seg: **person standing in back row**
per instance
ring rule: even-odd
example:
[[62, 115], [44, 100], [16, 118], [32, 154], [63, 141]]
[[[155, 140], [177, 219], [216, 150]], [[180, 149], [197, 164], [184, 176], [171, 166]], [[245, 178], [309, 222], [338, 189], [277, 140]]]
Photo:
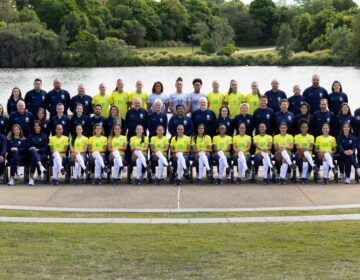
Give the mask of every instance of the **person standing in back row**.
[[271, 81], [271, 90], [265, 92], [265, 96], [267, 96], [268, 100], [268, 107], [272, 109], [274, 112], [275, 113], [279, 111], [280, 111], [280, 101], [284, 99], [287, 99], [287, 96], [285, 92], [279, 89], [279, 81], [275, 79]]
[[106, 92], [106, 87], [104, 83], [101, 83], [99, 86], [99, 93], [94, 96], [92, 101], [93, 109], [95, 105], [101, 105], [102, 111], [101, 115], [105, 118], [107, 118], [109, 115], [110, 99], [111, 99], [110, 95], [107, 95]]
[[326, 89], [320, 86], [320, 76], [316, 74], [312, 76], [312, 86], [308, 87], [303, 93], [303, 95], [306, 99], [306, 101], [310, 106], [310, 110], [312, 114], [317, 111], [320, 110], [320, 100], [324, 98], [328, 99], [328, 93]]
[[36, 78], [33, 85], [34, 87], [32, 90], [28, 91], [25, 95], [25, 102], [27, 110], [29, 111], [35, 116], [39, 108], [45, 108], [45, 98], [47, 93], [42, 88], [42, 80], [38, 78]]
[[44, 103], [45, 107], [50, 113], [50, 118], [56, 115], [57, 114], [56, 109], [57, 104], [62, 103], [64, 106], [64, 115], [67, 115], [68, 109], [70, 105], [70, 95], [68, 91], [63, 89], [62, 88], [62, 84], [60, 80], [59, 79], [55, 79], [53, 83], [54, 89], [48, 92], [48, 93], [45, 97]]
[[202, 86], [202, 80], [198, 78], [197, 78], [193, 80], [192, 85], [193, 83], [194, 92], [193, 92], [189, 94], [189, 98], [191, 103], [190, 112], [192, 113], [198, 110], [199, 108], [199, 101], [201, 97], [205, 97], [206, 99], [206, 95], [200, 91]]

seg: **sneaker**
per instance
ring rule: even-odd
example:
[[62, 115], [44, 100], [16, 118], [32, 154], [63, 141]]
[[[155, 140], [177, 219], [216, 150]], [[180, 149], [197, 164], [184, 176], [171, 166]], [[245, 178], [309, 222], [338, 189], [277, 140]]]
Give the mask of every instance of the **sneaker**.
[[180, 179], [176, 179], [175, 181], [175, 185], [178, 186], [182, 185], [181, 184], [181, 180]]
[[269, 185], [269, 179], [264, 179], [263, 181], [264, 185]]
[[136, 179], [135, 178], [133, 185], [140, 185], [141, 181], [142, 180]]
[[28, 184], [30, 186], [34, 186], [34, 180], [31, 178], [30, 177]]
[[350, 184], [351, 183], [350, 178], [345, 178], [345, 184]]
[[279, 183], [279, 185], [285, 185], [285, 179], [284, 178], [280, 178]]
[[100, 178], [96, 178], [93, 184], [96, 185], [100, 185], [101, 183], [101, 179]]
[[22, 172], [20, 167], [17, 167], [17, 169], [16, 173], [18, 177], [22, 177], [23, 176], [23, 172]]
[[155, 182], [155, 185], [160, 185], [161, 184], [161, 180], [162, 179], [156, 178], [154, 182]]
[[223, 183], [222, 179], [218, 178], [217, 181], [217, 185], [222, 185]]
[[55, 185], [59, 185], [59, 181], [55, 179], [53, 179], [52, 184], [52, 185], [57, 186]]
[[307, 179], [305, 178], [301, 178], [301, 184], [304, 185], [307, 183]]
[[336, 174], [338, 173], [338, 171], [336, 167], [334, 167], [332, 168], [331, 169], [334, 174]]
[[323, 185], [327, 185], [329, 180], [328, 178], [324, 178], [323, 181]]
[[10, 186], [14, 186], [15, 184], [15, 180], [12, 178], [10, 178], [8, 184]]
[[232, 170], [230, 168], [230, 167], [226, 169], [227, 178], [226, 176], [227, 181], [230, 181], [231, 180], [231, 176]]
[[292, 164], [291, 167], [292, 170], [296, 170], [297, 169], [297, 165], [296, 164]]
[[73, 185], [78, 185], [78, 179], [73, 179]]
[[238, 185], [242, 184], [242, 179], [241, 178], [237, 178], [237, 181], [236, 181]]
[[66, 173], [65, 168], [61, 168], [60, 171], [63, 176], [67, 174]]
[[203, 183], [202, 179], [196, 179], [197, 185], [199, 186], [203, 185]]
[[111, 169], [107, 166], [105, 166], [104, 171], [106, 173], [110, 173], [111, 171]]

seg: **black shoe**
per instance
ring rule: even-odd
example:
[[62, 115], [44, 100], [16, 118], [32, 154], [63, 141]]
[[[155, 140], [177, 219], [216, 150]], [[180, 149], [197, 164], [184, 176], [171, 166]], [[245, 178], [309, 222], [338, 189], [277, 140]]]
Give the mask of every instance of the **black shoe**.
[[184, 171], [184, 176], [188, 181], [190, 177], [189, 175], [189, 171], [190, 170], [186, 169]]
[[296, 170], [297, 168], [296, 164], [292, 164], [291, 167], [292, 170]]
[[106, 173], [110, 173], [111, 171], [111, 169], [107, 166], [104, 167], [104, 172]]
[[141, 181], [139, 179], [135, 179], [133, 184], [136, 185], [140, 185]]
[[87, 168], [85, 169], [84, 170], [84, 171], [86, 175], [90, 175], [91, 173], [91, 171]]
[[334, 175], [338, 173], [338, 171], [336, 167], [334, 167], [331, 169]]
[[313, 168], [314, 173], [315, 172], [319, 172], [319, 168], [315, 165]]
[[264, 179], [263, 181], [264, 185], [269, 185], [269, 179]]
[[237, 178], [237, 183], [238, 185], [242, 184], [242, 179], [241, 178]]
[[78, 179], [73, 179], [73, 185], [78, 185]]
[[203, 184], [203, 183], [202, 179], [196, 179], [196, 182], [198, 186], [204, 185]]
[[119, 179], [115, 178], [113, 180], [113, 185], [118, 185], [120, 181]]
[[67, 174], [66, 173], [65, 168], [61, 168], [60, 171], [63, 176]]
[[54, 179], [52, 182], [52, 185], [59, 185], [59, 181]]
[[249, 169], [248, 168], [245, 172], [245, 177], [246, 179], [250, 178], [251, 170]]
[[327, 185], [329, 180], [330, 179], [325, 179], [324, 177], [323, 181], [323, 185]]
[[93, 184], [96, 185], [100, 185], [101, 183], [101, 179], [100, 178], [96, 178]]
[[160, 185], [160, 179], [156, 178], [154, 182], [155, 182], [155, 185]]
[[279, 184], [281, 185], [285, 185], [285, 179], [281, 178], [279, 180]]
[[207, 171], [207, 175], [210, 177], [213, 177], [213, 170], [211, 169]]
[[274, 175], [276, 173], [276, 169], [273, 165], [271, 168], [271, 171]]
[[182, 185], [181, 184], [181, 180], [180, 179], [176, 179], [175, 181], [175, 185], [178, 186]]
[[304, 185], [307, 183], [307, 179], [303, 178], [301, 178], [301, 184]]
[[217, 185], [222, 185], [223, 183], [222, 179], [218, 178], [217, 181]]

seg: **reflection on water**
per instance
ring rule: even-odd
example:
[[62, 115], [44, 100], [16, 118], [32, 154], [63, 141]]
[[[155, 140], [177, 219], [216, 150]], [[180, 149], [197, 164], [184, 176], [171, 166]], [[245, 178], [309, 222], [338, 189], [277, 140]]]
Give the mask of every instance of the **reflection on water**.
[[0, 100], [2, 104], [6, 104], [12, 88], [16, 86], [20, 88], [23, 94], [28, 90], [32, 88], [33, 80], [38, 77], [43, 80], [43, 88], [48, 91], [52, 88], [52, 81], [56, 78], [63, 80], [63, 87], [69, 91], [71, 95], [75, 95], [78, 83], [84, 83], [88, 94], [93, 95], [97, 92], [99, 83], [104, 82], [107, 86], [109, 93], [113, 90], [117, 79], [120, 78], [124, 80], [127, 91], [134, 91], [136, 80], [143, 80], [145, 91], [150, 92], [154, 81], [161, 81], [164, 85], [164, 92], [169, 93], [173, 93], [175, 89], [174, 85], [177, 77], [183, 77], [184, 83], [184, 90], [189, 93], [192, 89], [191, 79], [198, 77], [203, 80], [203, 91], [208, 93], [211, 89], [211, 84], [214, 79], [219, 81], [223, 92], [228, 90], [230, 79], [236, 79], [239, 83], [239, 90], [247, 94], [250, 90], [250, 85], [252, 81], [258, 81], [262, 93], [269, 89], [271, 80], [276, 77], [280, 82], [280, 88], [286, 92], [288, 96], [292, 96], [292, 89], [293, 85], [298, 84], [303, 90], [311, 84], [311, 75], [317, 73], [321, 75], [321, 85], [330, 91], [331, 85], [334, 80], [339, 80], [342, 84], [344, 92], [348, 94], [351, 108], [353, 109], [360, 107], [359, 89], [360, 89], [360, 69], [352, 67], [262, 67], [133, 67], [111, 68], [65, 68], [43, 69], [0, 69]]

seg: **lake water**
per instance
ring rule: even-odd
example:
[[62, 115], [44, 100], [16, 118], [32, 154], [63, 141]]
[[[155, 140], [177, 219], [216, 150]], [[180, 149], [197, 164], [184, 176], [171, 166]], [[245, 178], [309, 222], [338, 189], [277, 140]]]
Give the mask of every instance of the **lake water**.
[[144, 84], [144, 90], [150, 94], [154, 81], [161, 81], [164, 85], [164, 92], [172, 94], [175, 90], [175, 79], [180, 76], [184, 79], [184, 92], [192, 92], [192, 79], [198, 77], [203, 80], [203, 91], [208, 93], [211, 89], [211, 84], [214, 79], [220, 81], [220, 88], [223, 93], [228, 90], [230, 79], [236, 79], [239, 83], [239, 88], [241, 92], [246, 93], [250, 92], [250, 85], [253, 80], [258, 82], [262, 93], [269, 89], [271, 80], [275, 78], [279, 80], [280, 84], [280, 88], [286, 92], [288, 96], [292, 96], [292, 87], [296, 84], [300, 85], [302, 90], [311, 85], [311, 76], [316, 73], [321, 76], [321, 85], [329, 91], [334, 80], [338, 80], [342, 83], [343, 91], [347, 93], [350, 101], [350, 105], [353, 110], [360, 107], [360, 69], [351, 67], [262, 67], [139, 67], [105, 68], [62, 68], [46, 69], [42, 68], [38, 69], [0, 69], [0, 102], [5, 105], [13, 87], [19, 87], [23, 93], [32, 88], [33, 80], [38, 77], [43, 80], [43, 88], [48, 92], [52, 87], [52, 83], [55, 78], [62, 80], [63, 84], [63, 88], [67, 89], [71, 95], [75, 95], [78, 83], [82, 83], [86, 85], [87, 94], [93, 95], [98, 92], [98, 86], [101, 82], [105, 83], [109, 92], [113, 91], [117, 79], [121, 77], [125, 82], [126, 91], [134, 91], [136, 80], [142, 80]]

